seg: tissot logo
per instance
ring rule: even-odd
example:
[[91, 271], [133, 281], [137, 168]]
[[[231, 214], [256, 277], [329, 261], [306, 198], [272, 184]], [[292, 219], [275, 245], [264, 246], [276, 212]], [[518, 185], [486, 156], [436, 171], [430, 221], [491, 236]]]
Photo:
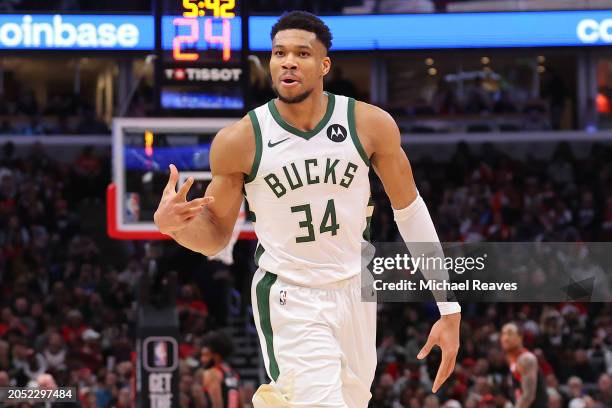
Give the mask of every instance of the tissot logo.
[[242, 71], [240, 68], [167, 68], [165, 71], [166, 79], [168, 80], [198, 82], [237, 82], [240, 78]]
[[327, 135], [329, 139], [335, 142], [341, 142], [345, 140], [347, 136], [347, 131], [342, 125], [336, 124], [331, 124], [327, 129]]

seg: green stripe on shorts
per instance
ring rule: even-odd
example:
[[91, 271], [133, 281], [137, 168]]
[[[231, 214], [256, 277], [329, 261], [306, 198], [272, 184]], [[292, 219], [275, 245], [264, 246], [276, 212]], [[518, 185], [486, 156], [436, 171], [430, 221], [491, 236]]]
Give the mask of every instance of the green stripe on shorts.
[[259, 260], [265, 251], [265, 248], [258, 242], [255, 252], [254, 259], [255, 265], [259, 267]]
[[271, 376], [274, 381], [278, 380], [279, 372], [278, 364], [275, 357], [273, 345], [273, 335], [270, 317], [270, 294], [271, 286], [276, 282], [277, 276], [267, 271], [263, 278], [257, 283], [256, 291], [257, 303], [261, 328], [265, 338], [267, 352], [269, 360], [269, 371]]

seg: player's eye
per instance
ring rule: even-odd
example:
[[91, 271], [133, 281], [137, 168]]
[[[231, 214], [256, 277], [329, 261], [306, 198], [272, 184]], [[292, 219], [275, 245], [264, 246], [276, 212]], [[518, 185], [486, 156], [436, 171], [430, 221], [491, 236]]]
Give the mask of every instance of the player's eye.
[[274, 55], [280, 57], [284, 55], [283, 51], [276, 51], [275, 50]]
[[303, 51], [301, 52], [300, 53], [300, 57], [307, 57], [311, 54], [309, 52]]

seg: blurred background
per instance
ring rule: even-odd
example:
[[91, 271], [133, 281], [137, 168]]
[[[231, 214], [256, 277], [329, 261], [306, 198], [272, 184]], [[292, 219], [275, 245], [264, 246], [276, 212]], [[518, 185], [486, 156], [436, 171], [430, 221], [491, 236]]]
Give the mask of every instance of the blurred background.
[[[44, 381], [77, 388], [77, 405], [92, 408], [147, 406], [152, 401], [149, 377], [159, 375], [154, 368], [171, 368], [171, 407], [205, 407], [203, 350], [209, 333], [223, 331], [230, 336], [235, 351], [228, 361], [240, 375], [240, 393], [247, 407], [255, 388], [267, 381], [250, 307], [250, 286], [256, 241], [246, 225], [223, 257], [210, 260], [151, 234], [152, 216], [167, 176], [162, 162], [177, 160], [176, 146], [186, 147], [189, 156], [206, 150], [221, 118], [235, 118], [275, 97], [269, 85], [269, 27], [284, 10], [304, 9], [325, 17], [335, 38], [331, 54], [333, 68], [325, 83], [326, 90], [375, 104], [389, 111], [398, 123], [420, 193], [426, 201], [443, 242], [530, 241], [612, 241], [612, 79], [612, 1], [600, 0], [265, 0], [208, 2], [123, 0], [0, 0], [0, 386], [41, 387]], [[437, 315], [435, 304], [379, 304], [378, 363], [371, 408], [512, 407], [514, 398], [510, 369], [500, 345], [500, 327], [511, 321], [522, 327], [524, 345], [536, 355], [546, 383], [549, 407], [612, 407], [612, 305], [608, 303], [569, 302], [552, 304], [464, 304], [461, 343], [455, 374], [436, 395], [429, 395], [439, 356], [420, 362], [415, 357]], [[375, 206], [371, 238], [376, 241], [400, 241], [390, 205], [379, 180], [371, 174]], [[200, 172], [194, 195], [206, 188], [208, 159], [195, 159], [180, 169]], [[149, 338], [162, 336], [151, 348], [162, 361], [143, 365]], [[152, 118], [184, 117], [163, 129]], [[137, 118], [132, 122], [113, 128], [114, 118]], [[207, 130], [194, 129], [193, 118], [204, 118]]]

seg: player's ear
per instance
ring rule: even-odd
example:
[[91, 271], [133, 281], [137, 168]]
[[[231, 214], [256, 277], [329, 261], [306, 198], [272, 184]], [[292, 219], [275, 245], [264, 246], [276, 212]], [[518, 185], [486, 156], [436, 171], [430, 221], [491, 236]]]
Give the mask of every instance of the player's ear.
[[323, 77], [327, 75], [329, 72], [331, 68], [331, 60], [328, 56], [324, 56], [326, 57], [323, 57], [321, 62], [322, 66], [322, 75]]

